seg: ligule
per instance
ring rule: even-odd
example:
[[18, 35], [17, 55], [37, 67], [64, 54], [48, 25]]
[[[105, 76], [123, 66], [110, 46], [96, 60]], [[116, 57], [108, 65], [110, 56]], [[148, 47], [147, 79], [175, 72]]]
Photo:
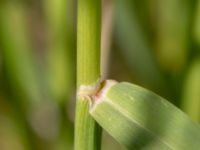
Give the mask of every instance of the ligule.
[[200, 127], [194, 122], [184, 113], [179, 109], [169, 102], [163, 98], [141, 87], [126, 82], [118, 83], [111, 81], [107, 81], [103, 89], [97, 94], [93, 98], [93, 104], [90, 108], [90, 113], [99, 124], [122, 145], [128, 149], [136, 149], [145, 148], [156, 150], [156, 149], [160, 150], [171, 149], [185, 150], [192, 149], [198, 149], [200, 146]]

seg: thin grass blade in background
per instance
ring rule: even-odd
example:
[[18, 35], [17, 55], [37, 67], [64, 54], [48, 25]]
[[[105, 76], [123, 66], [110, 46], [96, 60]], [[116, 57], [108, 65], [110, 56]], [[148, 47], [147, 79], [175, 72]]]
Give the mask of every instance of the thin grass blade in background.
[[[15, 91], [19, 94], [24, 93], [22, 94], [26, 94], [27, 98], [33, 103], [38, 101], [40, 96], [40, 90], [37, 83], [38, 81], [37, 76], [37, 72], [35, 71], [32, 54], [31, 53], [30, 37], [27, 35], [28, 31], [27, 24], [27, 18], [25, 6], [23, 6], [20, 2], [19, 4], [15, 3], [8, 2], [3, 5], [1, 5], [0, 13], [1, 20], [0, 24], [1, 28], [1, 42], [3, 46], [2, 51], [3, 56], [9, 76], [14, 88], [16, 88]], [[25, 100], [23, 103], [26, 102]], [[15, 26], [12, 25], [15, 24]]]
[[[0, 25], [2, 52], [6, 69], [6, 74], [8, 77], [9, 83], [13, 94], [12, 101], [17, 115], [15, 117], [17, 118], [15, 122], [22, 125], [21, 126], [22, 135], [31, 137], [33, 133], [35, 134], [34, 139], [37, 144], [32, 145], [31, 141], [29, 141], [31, 145], [29, 148], [33, 146], [37, 149], [43, 146], [48, 143], [48, 140], [53, 138], [56, 134], [57, 130], [57, 126], [59, 118], [57, 116], [58, 110], [56, 104], [51, 102], [45, 95], [40, 80], [40, 75], [36, 67], [36, 64], [34, 56], [28, 28], [28, 12], [27, 14], [28, 7], [26, 7], [25, 3], [6, 2], [1, 4], [0, 15], [1, 19]], [[28, 134], [25, 128], [26, 127], [32, 131]], [[43, 121], [49, 125], [45, 127], [44, 131], [44, 126]], [[24, 139], [29, 140], [26, 136]], [[51, 116], [51, 120], [47, 119]], [[40, 145], [38, 141], [42, 141]], [[41, 145], [38, 147], [36, 146]]]
[[185, 112], [193, 119], [198, 122], [200, 121], [200, 90], [199, 92], [200, 86], [200, 59], [198, 58], [192, 63], [189, 69], [185, 78], [183, 86], [182, 99], [181, 109]]
[[157, 25], [157, 34], [156, 47], [157, 57], [159, 62], [163, 69], [171, 74], [177, 74], [181, 72], [184, 68], [187, 61], [188, 53], [189, 33], [189, 29], [191, 20], [190, 12], [191, 14], [191, 1], [187, 0], [168, 0], [166, 1], [157, 1]]
[[61, 103], [66, 101], [66, 98], [72, 90], [73, 81], [75, 81], [73, 67], [76, 67], [72, 64], [74, 63], [74, 59], [72, 53], [74, 52], [75, 48], [74, 29], [73, 18], [73, 1], [71, 0], [45, 0], [43, 5], [45, 9], [46, 26], [47, 38], [47, 71], [48, 83], [50, 90], [50, 92], [54, 98], [55, 99]]
[[194, 38], [196, 42], [200, 45], [200, 0], [197, 1], [196, 10], [195, 16], [194, 19], [195, 17], [194, 28]]
[[32, 146], [30, 137], [30, 133], [28, 133], [26, 118], [27, 112], [32, 105], [38, 102], [40, 94], [38, 87], [37, 81], [37, 77], [33, 62], [32, 63], [33, 58], [32, 58], [30, 42], [27, 33], [28, 33], [27, 24], [27, 15], [25, 7], [22, 3], [14, 3], [9, 1], [7, 2], [2, 2], [0, 10], [0, 32], [1, 48], [3, 58], [3, 62], [5, 66], [5, 70], [7, 77], [9, 81], [9, 85], [8, 85], [11, 89], [10, 97], [13, 108], [15, 112], [15, 125], [19, 132], [20, 138], [22, 138], [24, 149], [30, 149]]
[[109, 68], [108, 70], [110, 60], [110, 56], [112, 40], [113, 26], [113, 22], [114, 4], [115, 4], [113, 0], [103, 0], [102, 3], [102, 28], [101, 45], [101, 67], [102, 75], [101, 75], [103, 80], [106, 79], [109, 73]]
[[128, 64], [133, 76], [137, 82], [138, 83], [145, 86], [157, 91], [161, 92], [166, 91], [166, 85], [161, 72], [160, 72], [155, 60], [153, 56], [153, 52], [142, 28], [140, 25], [136, 10], [132, 9], [135, 7], [130, 1], [118, 0], [117, 0], [115, 4], [116, 5], [114, 19], [115, 19], [114, 34], [118, 46], [120, 47], [122, 56], [124, 56], [124, 57]]
[[59, 135], [57, 139], [57, 147], [59, 150], [66, 149], [72, 149], [73, 145], [73, 125], [69, 118], [67, 112], [67, 108], [72, 91], [74, 90], [73, 87], [75, 84], [75, 76], [73, 67], [75, 67], [75, 59], [72, 54], [75, 50], [75, 40], [74, 35], [75, 35], [73, 15], [73, 9], [74, 5], [72, 0], [45, 0], [43, 4], [45, 12], [47, 39], [47, 46], [46, 44], [47, 52], [46, 51], [47, 59], [47, 68], [46, 73], [47, 79], [47, 83], [49, 86], [49, 93], [53, 98], [59, 105], [61, 120], [59, 132]]

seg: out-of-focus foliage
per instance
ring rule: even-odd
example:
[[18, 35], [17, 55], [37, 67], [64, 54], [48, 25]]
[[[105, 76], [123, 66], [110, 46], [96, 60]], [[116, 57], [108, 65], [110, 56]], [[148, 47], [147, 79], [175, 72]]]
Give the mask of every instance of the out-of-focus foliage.
[[190, 67], [187, 72], [186, 76], [184, 80], [182, 98], [182, 106], [181, 108], [187, 113], [191, 116], [191, 118], [197, 121], [199, 121], [200, 120], [199, 116], [200, 106], [200, 91], [199, 93], [200, 85], [200, 77], [199, 79], [200, 71], [200, 61], [198, 57], [190, 66]]
[[[75, 95], [76, 59], [76, 6], [77, 2], [73, 0], [2, 0], [0, 3], [0, 150], [22, 149], [53, 150], [73, 149], [73, 126]], [[199, 76], [200, 23], [200, 0], [166, 0], [168, 1], [146, 0], [141, 1], [133, 0], [104, 0], [102, 24], [103, 41], [102, 46], [104, 52], [102, 56], [102, 60], [106, 74], [101, 75], [104, 77], [113, 78], [122, 81], [129, 81], [143, 86], [153, 91], [170, 100], [189, 114], [198, 122], [200, 118]], [[104, 133], [102, 148], [106, 150], [112, 147], [120, 149], [116, 142]]]

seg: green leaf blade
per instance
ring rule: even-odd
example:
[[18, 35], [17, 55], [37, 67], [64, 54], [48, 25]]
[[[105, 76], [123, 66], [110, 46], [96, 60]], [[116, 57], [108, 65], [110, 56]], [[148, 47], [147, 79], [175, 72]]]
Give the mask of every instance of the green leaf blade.
[[94, 104], [91, 109], [90, 113], [102, 127], [110, 133], [117, 141], [123, 145], [128, 149], [139, 149], [143, 148], [152, 149], [179, 149], [183, 150], [192, 149], [198, 149], [200, 145], [199, 141], [200, 139], [200, 130], [199, 126], [190, 119], [190, 118], [177, 108], [166, 100], [155, 94], [147, 90], [132, 84], [121, 82], [123, 83], [118, 83], [113, 86], [106, 92], [101, 95], [100, 99], [96, 98]]

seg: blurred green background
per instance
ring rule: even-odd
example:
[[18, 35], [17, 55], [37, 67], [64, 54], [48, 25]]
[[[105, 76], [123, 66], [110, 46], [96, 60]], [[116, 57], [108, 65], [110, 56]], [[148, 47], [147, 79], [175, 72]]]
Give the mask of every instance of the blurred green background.
[[[0, 3], [0, 150], [68, 150], [73, 149], [74, 111], [75, 107], [76, 63], [76, 14], [77, 0], [1, 0]], [[127, 81], [138, 84], [153, 91], [169, 100], [188, 114], [197, 122], [200, 122], [200, 0], [102, 0], [102, 42], [101, 46], [102, 52], [102, 79], [110, 78], [120, 81]], [[102, 150], [122, 149], [107, 133], [103, 133]]]

